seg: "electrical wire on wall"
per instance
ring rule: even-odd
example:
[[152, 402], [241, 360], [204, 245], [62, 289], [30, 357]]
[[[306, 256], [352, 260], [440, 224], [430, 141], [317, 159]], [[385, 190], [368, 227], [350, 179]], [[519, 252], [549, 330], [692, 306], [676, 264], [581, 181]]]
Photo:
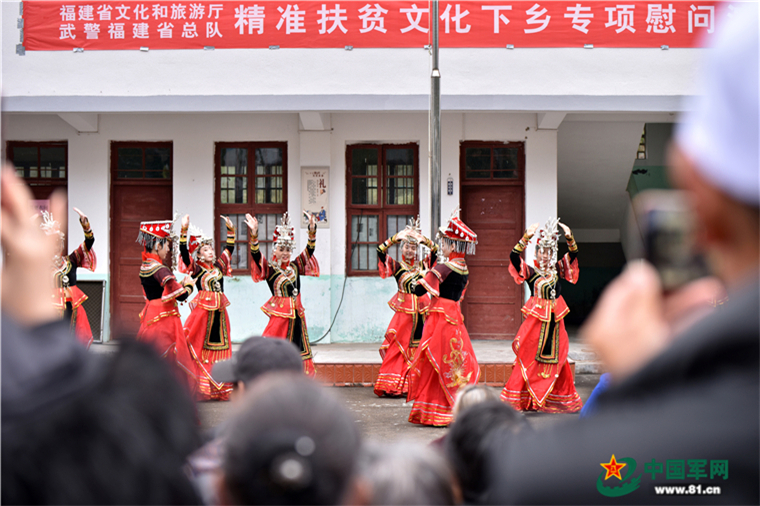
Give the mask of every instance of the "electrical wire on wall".
[[[344, 296], [348, 277], [347, 274], [344, 278], [344, 280], [339, 303], [330, 325], [326, 331], [320, 338], [315, 341], [310, 341], [310, 344], [316, 344], [323, 340], [330, 332], [336, 320], [341, 308]], [[354, 252], [358, 244], [363, 225], [361, 218], [363, 215], [363, 213], [359, 215], [360, 217], [357, 224], [357, 232], [356, 239], [352, 245], [350, 254], [349, 259], [353, 258]]]

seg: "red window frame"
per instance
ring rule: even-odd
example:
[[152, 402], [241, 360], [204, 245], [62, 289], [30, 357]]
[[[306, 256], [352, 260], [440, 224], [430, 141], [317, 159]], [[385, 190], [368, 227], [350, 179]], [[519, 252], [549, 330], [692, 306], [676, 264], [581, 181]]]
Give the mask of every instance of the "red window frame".
[[[33, 147], [37, 148], [38, 161], [37, 170], [41, 170], [41, 159], [40, 148], [45, 147], [64, 147], [65, 156], [65, 178], [59, 178], [27, 177], [20, 176], [27, 184], [30, 189], [35, 200], [48, 200], [53, 192], [59, 189], [63, 190], [67, 196], [69, 170], [68, 159], [68, 141], [64, 140], [60, 141], [6, 141], [6, 160], [15, 167], [14, 158], [14, 149], [20, 147], [28, 148]], [[64, 240], [64, 250], [68, 253], [68, 233], [66, 233]], [[67, 224], [61, 223], [64, 233], [67, 229]], [[61, 221], [61, 217], [54, 217], [56, 220]], [[68, 198], [65, 206], [68, 210]]]
[[[214, 235], [218, 254], [224, 247], [224, 242], [219, 240], [222, 227], [222, 221], [219, 215], [252, 214], [274, 214], [281, 215], [288, 210], [288, 153], [286, 141], [258, 142], [216, 142], [215, 147], [214, 163], [215, 171], [215, 211], [214, 216], [220, 219], [215, 219]], [[279, 148], [282, 153], [282, 202], [277, 204], [255, 204], [256, 183], [255, 164], [255, 150], [261, 148]], [[248, 149], [248, 161], [247, 172], [245, 176], [237, 176], [247, 178], [247, 203], [223, 204], [221, 200], [221, 160], [222, 150], [227, 148]], [[248, 254], [250, 233], [243, 235], [238, 228], [235, 249], [242, 248]], [[272, 242], [271, 236], [265, 237], [260, 232], [259, 241], [262, 246], [262, 252], [265, 251], [265, 245]], [[233, 275], [244, 275], [249, 273], [249, 269], [233, 269]], [[300, 217], [290, 218], [295, 227], [300, 223]], [[240, 223], [237, 228], [245, 227], [245, 223]], [[258, 175], [258, 177], [276, 177], [270, 176]], [[248, 264], [250, 266], [250, 259], [246, 256]], [[241, 240], [241, 235], [246, 238]]]
[[[391, 144], [381, 144], [365, 143], [348, 145], [346, 149], [346, 249], [345, 258], [347, 275], [357, 277], [378, 276], [377, 263], [375, 253], [375, 247], [388, 238], [387, 223], [388, 216], [395, 215], [406, 215], [416, 217], [419, 213], [419, 143]], [[388, 189], [387, 180], [394, 177], [387, 175], [386, 154], [388, 149], [413, 149], [413, 179], [414, 183], [413, 196], [413, 204], [407, 205], [390, 204], [386, 203]], [[352, 154], [355, 149], [378, 149], [378, 190], [377, 204], [352, 204], [353, 179], [366, 176], [352, 176]], [[366, 215], [378, 215], [378, 242], [357, 242], [358, 245], [368, 245], [368, 265], [375, 267], [367, 270], [353, 269], [351, 261], [353, 246], [351, 225], [353, 216], [362, 216]]]
[[37, 148], [38, 152], [38, 163], [37, 168], [41, 171], [41, 161], [40, 148], [47, 147], [63, 147], [65, 152], [65, 169], [66, 173], [64, 178], [25, 177], [21, 176], [30, 188], [35, 199], [43, 200], [49, 198], [53, 191], [60, 188], [67, 190], [69, 172], [68, 159], [68, 141], [6, 141], [6, 158], [15, 168], [14, 157], [14, 149], [19, 147], [30, 148]]
[[[476, 141], [462, 141], [460, 144], [460, 186], [488, 184], [489, 185], [519, 186], [524, 184], [525, 176], [525, 146], [523, 142]], [[518, 178], [495, 178], [493, 174], [494, 170], [494, 164], [493, 149], [505, 148], [518, 149]], [[467, 148], [482, 148], [491, 150], [490, 174], [489, 178], [468, 178], [466, 167], [466, 152]]]

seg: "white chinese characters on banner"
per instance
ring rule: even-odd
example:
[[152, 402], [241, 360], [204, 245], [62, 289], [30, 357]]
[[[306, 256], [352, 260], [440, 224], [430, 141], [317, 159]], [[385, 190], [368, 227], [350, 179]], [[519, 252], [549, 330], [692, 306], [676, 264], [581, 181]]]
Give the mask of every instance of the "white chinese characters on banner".
[[428, 33], [429, 29], [419, 26], [422, 19], [422, 15], [428, 13], [430, 9], [424, 8], [419, 8], [413, 3], [410, 8], [401, 8], [400, 12], [405, 14], [409, 23], [409, 26], [400, 29], [401, 33], [406, 33], [412, 30], [417, 30], [423, 33]]
[[[532, 17], [526, 20], [527, 25], [541, 25], [535, 28], [524, 29], [524, 33], [537, 33], [543, 31], [549, 24], [551, 16], [547, 15], [548, 10], [546, 8], [542, 8], [539, 4], [535, 4], [525, 12]], [[544, 19], [540, 17], [546, 15]]]
[[634, 22], [634, 13], [635, 5], [617, 5], [614, 7], [606, 7], [605, 9], [608, 13], [608, 21], [605, 25], [605, 29], [612, 26], [617, 26], [616, 33], [620, 33], [625, 30], [635, 33]]
[[378, 4], [374, 4], [374, 7], [369, 4], [367, 4], [358, 10], [359, 14], [359, 18], [362, 22], [362, 28], [358, 30], [361, 33], [366, 33], [375, 30], [383, 33], [387, 32], [384, 26], [384, 15], [388, 13], [388, 10], [383, 8]]
[[[213, 46], [217, 49], [283, 47], [313, 48], [328, 47], [420, 47], [428, 43], [431, 24], [434, 20], [441, 29], [441, 47], [532, 47], [581, 47], [586, 44], [602, 47], [705, 47], [709, 42], [702, 36], [716, 33], [716, 15], [722, 3], [711, 0], [577, 0], [545, 1], [463, 0], [440, 3], [439, 19], [432, 20], [429, 2], [384, 0], [303, 0], [299, 1], [237, 0], [226, 2], [219, 0], [48, 0], [25, 2], [25, 41], [27, 50], [114, 49], [123, 50], [147, 47], [158, 49], [186, 49]], [[730, 14], [742, 4], [728, 0], [725, 8]]]
[[[301, 184], [302, 188], [301, 197], [301, 205], [304, 210], [312, 214], [316, 215], [317, 219], [318, 228], [329, 228], [329, 168], [325, 167], [303, 167], [301, 174]], [[309, 225], [306, 218], [302, 213], [301, 220], [301, 227], [305, 228]]]
[[647, 25], [647, 32], [652, 32], [661, 34], [671, 32], [675, 32], [675, 27], [672, 26], [675, 10], [671, 3], [664, 10], [661, 4], [648, 4], [648, 13], [646, 21]]
[[[323, 3], [321, 8], [317, 13], [320, 17], [317, 22], [320, 25], [319, 34], [332, 33], [337, 28], [341, 30], [344, 34], [347, 33], [347, 29], [343, 26], [342, 22], [347, 21], [348, 17], [346, 15], [346, 9], [341, 9], [339, 4], [335, 4], [334, 8], [328, 10]], [[329, 22], [333, 22], [330, 28], [326, 28]]]
[[574, 6], [568, 6], [567, 11], [564, 15], [565, 18], [571, 18], [572, 28], [586, 34], [589, 32], [588, 27], [594, 16], [591, 12], [591, 6], [583, 6], [579, 3]]
[[460, 12], [460, 4], [455, 4], [455, 13], [452, 17], [450, 13], [451, 9], [451, 4], [448, 4], [444, 12], [439, 18], [445, 22], [445, 33], [450, 33], [450, 21], [454, 20], [456, 33], [468, 33], [472, 26], [468, 24], [464, 28], [462, 25], [462, 19], [469, 14], [469, 11]]
[[305, 11], [299, 10], [298, 5], [291, 6], [289, 3], [285, 9], [278, 7], [277, 10], [281, 13], [281, 17], [276, 26], [277, 30], [280, 30], [283, 24], [285, 24], [286, 34], [297, 33], [306, 33], [304, 26], [305, 20], [304, 22]]
[[265, 7], [263, 6], [255, 5], [247, 7], [241, 5], [235, 9], [234, 14], [236, 21], [234, 27], [239, 29], [239, 34], [243, 36], [246, 26], [247, 28], [247, 34], [251, 36], [255, 30], [260, 35], [264, 33]]
[[707, 33], [714, 33], [714, 6], [699, 6], [691, 5], [688, 14], [688, 33], [693, 33], [693, 28], [707, 28]]
[[493, 11], [493, 17], [494, 25], [493, 30], [494, 35], [499, 33], [500, 25], [499, 21], [503, 22], [505, 26], [509, 24], [510, 21], [502, 11], [511, 11], [513, 6], [507, 5], [489, 5], [487, 6], [481, 6], [482, 10], [487, 11]]

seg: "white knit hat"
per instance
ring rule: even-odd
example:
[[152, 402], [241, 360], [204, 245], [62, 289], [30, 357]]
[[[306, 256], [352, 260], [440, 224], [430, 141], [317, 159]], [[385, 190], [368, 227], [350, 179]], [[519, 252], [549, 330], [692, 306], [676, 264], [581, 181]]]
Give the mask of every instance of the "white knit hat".
[[759, 21], [757, 3], [750, 2], [741, 5], [733, 14], [723, 18], [701, 75], [699, 95], [688, 100], [686, 111], [676, 132], [676, 141], [681, 148], [696, 164], [700, 173], [713, 184], [735, 199], [754, 206], [760, 205], [760, 81], [758, 75], [759, 46], [760, 40], [758, 34]]

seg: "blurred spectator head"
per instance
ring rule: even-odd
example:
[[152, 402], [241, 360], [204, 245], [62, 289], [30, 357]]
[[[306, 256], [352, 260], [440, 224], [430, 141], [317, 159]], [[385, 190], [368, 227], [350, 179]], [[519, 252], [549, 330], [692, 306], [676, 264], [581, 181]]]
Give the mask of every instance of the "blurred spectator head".
[[239, 410], [230, 421], [225, 434], [223, 470], [219, 496], [226, 504], [339, 504], [343, 499], [353, 475], [355, 461], [360, 445], [359, 433], [353, 418], [342, 404], [331, 392], [305, 376], [299, 369], [298, 373], [270, 373], [255, 382], [242, 401]]
[[356, 478], [350, 503], [364, 505], [449, 505], [458, 504], [458, 491], [452, 470], [442, 455], [430, 447], [417, 444], [401, 443], [384, 444], [370, 443], [364, 445], [360, 453]]
[[[56, 323], [23, 335], [23, 330], [10, 330], [6, 317], [3, 321], [2, 503], [18, 504], [198, 504], [198, 498], [182, 467], [185, 458], [199, 444], [193, 404], [164, 362], [146, 345], [125, 338], [114, 358], [89, 354], [72, 339], [66, 324]], [[6, 366], [16, 362], [21, 365], [33, 362], [30, 374], [21, 374], [18, 367]]]
[[452, 411], [453, 419], [456, 420], [460, 413], [473, 406], [488, 401], [499, 401], [497, 394], [491, 389], [485, 385], [469, 384], [457, 390], [455, 401]]
[[269, 372], [286, 371], [299, 372], [303, 371], [303, 363], [298, 349], [291, 341], [253, 336], [242, 343], [239, 349], [230, 360], [217, 362], [212, 369], [212, 376], [215, 381], [242, 384], [248, 387], [260, 376]]
[[470, 407], [460, 413], [447, 435], [445, 448], [445, 452], [460, 484], [465, 504], [476, 504], [483, 502], [488, 472], [488, 453], [494, 437], [498, 437], [500, 441], [506, 441], [518, 434], [531, 430], [523, 415], [499, 400], [493, 401], [489, 400]]
[[757, 248], [760, 225], [760, 118], [758, 66], [758, 5], [752, 1], [738, 6], [732, 16], [725, 17], [717, 33], [713, 49], [709, 52], [699, 83], [699, 94], [686, 103], [686, 112], [676, 130], [675, 142], [670, 154], [671, 177], [675, 185], [688, 191], [698, 220], [698, 239], [707, 252], [716, 273], [729, 283], [740, 279], [754, 258], [754, 269], [757, 268]]

